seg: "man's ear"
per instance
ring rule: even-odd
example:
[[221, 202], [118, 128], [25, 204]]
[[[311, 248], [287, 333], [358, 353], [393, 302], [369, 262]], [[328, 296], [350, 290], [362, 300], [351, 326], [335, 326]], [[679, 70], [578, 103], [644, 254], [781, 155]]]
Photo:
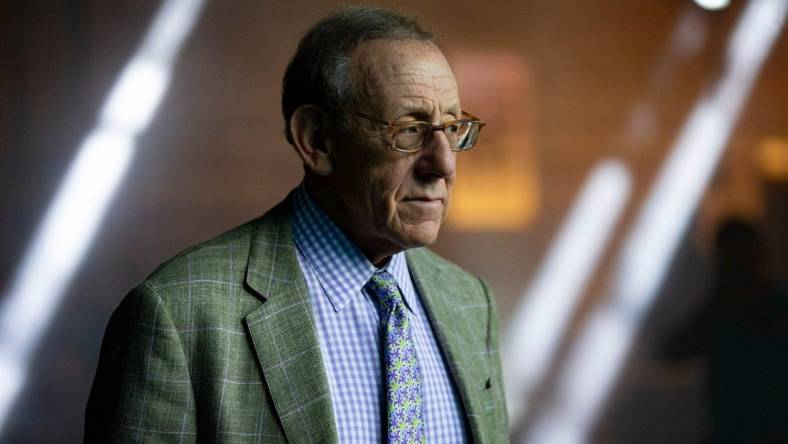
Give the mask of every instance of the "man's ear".
[[307, 170], [319, 176], [325, 176], [330, 174], [333, 168], [330, 136], [328, 117], [319, 107], [312, 105], [302, 105], [295, 110], [290, 118], [290, 133], [296, 151], [301, 158]]

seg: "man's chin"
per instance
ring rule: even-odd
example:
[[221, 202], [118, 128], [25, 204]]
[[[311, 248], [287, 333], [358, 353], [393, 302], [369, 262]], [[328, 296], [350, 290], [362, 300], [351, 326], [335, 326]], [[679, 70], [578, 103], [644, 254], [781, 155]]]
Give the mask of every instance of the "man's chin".
[[430, 245], [436, 242], [439, 232], [441, 224], [440, 222], [432, 221], [424, 221], [413, 224], [403, 224], [403, 229], [400, 236], [402, 243], [405, 248], [411, 248]]

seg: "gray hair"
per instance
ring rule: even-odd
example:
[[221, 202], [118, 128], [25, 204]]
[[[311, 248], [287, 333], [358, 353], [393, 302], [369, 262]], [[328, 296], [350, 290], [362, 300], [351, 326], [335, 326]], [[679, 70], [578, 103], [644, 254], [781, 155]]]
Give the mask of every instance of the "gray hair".
[[[416, 40], [435, 43], [437, 39], [433, 33], [427, 30], [416, 20], [387, 9], [367, 6], [350, 6], [341, 9], [319, 21], [302, 37], [297, 50], [286, 70], [283, 81], [282, 110], [285, 123], [285, 134], [289, 143], [293, 143], [290, 133], [290, 118], [296, 109], [303, 105], [310, 104], [326, 109], [338, 109], [345, 108], [354, 103], [356, 97], [352, 75], [350, 53], [363, 42], [378, 39]], [[337, 122], [341, 127], [346, 123]]]

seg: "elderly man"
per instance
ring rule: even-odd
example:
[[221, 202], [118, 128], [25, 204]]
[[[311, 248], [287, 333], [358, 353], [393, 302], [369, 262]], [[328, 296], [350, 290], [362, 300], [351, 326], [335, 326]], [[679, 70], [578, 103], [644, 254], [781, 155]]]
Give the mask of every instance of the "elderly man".
[[86, 414], [86, 440], [269, 442], [503, 442], [508, 438], [497, 341], [497, 324], [493, 299], [485, 283], [421, 247], [434, 242], [446, 214], [455, 173], [456, 152], [472, 148], [484, 123], [462, 110], [454, 76], [432, 35], [411, 19], [383, 9], [352, 6], [319, 21], [303, 38], [284, 78], [283, 105], [287, 138], [303, 162], [306, 177], [287, 199], [260, 218], [189, 249], [163, 265], [125, 298], [110, 320]]

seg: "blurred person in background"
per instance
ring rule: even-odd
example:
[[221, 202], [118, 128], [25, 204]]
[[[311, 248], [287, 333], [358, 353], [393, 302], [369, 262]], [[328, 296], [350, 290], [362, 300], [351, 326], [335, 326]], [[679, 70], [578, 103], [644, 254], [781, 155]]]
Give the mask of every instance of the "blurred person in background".
[[484, 122], [462, 110], [455, 78], [433, 35], [414, 20], [385, 9], [350, 6], [320, 21], [304, 35], [284, 77], [282, 105], [287, 138], [303, 162], [304, 182], [283, 201], [260, 218], [190, 248], [161, 266], [125, 298], [109, 321], [86, 413], [85, 441], [153, 441], [186, 440], [278, 442], [506, 442], [507, 422], [497, 343], [497, 321], [493, 296], [484, 282], [422, 247], [435, 241], [449, 205], [457, 152], [472, 148]]
[[776, 245], [766, 241], [765, 232], [769, 232], [769, 220], [765, 226], [743, 218], [732, 217], [723, 221], [717, 232], [714, 251], [715, 271], [711, 294], [706, 303], [686, 326], [673, 337], [668, 345], [668, 357], [678, 360], [705, 355], [707, 372], [706, 379], [711, 426], [710, 443], [788, 443], [788, 340], [788, 293], [782, 273], [771, 265], [775, 263]]

